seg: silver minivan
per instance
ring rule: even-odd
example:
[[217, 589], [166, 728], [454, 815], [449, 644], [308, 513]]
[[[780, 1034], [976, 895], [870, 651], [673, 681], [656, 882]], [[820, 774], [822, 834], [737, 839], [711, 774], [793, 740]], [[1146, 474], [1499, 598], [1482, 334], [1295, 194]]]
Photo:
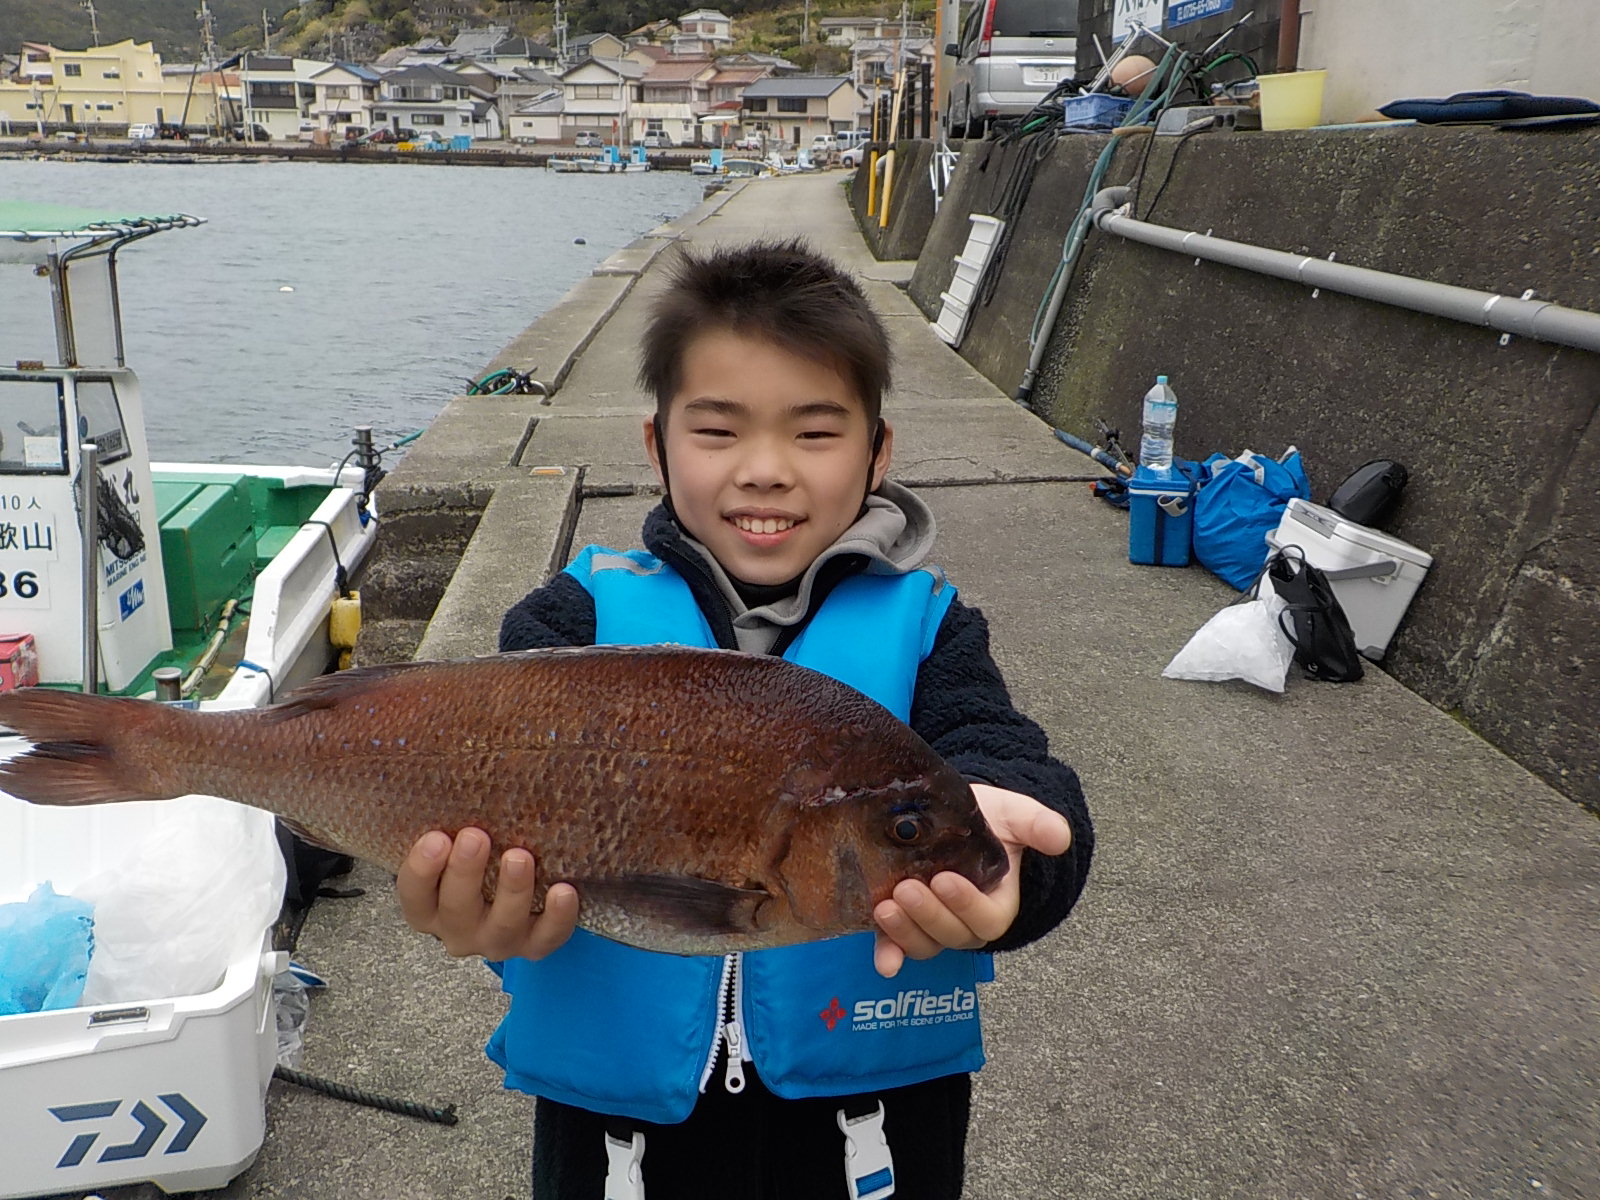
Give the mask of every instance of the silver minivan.
[[977, 0], [962, 24], [960, 41], [943, 47], [952, 60], [945, 75], [949, 81], [942, 110], [948, 138], [981, 137], [996, 118], [1024, 115], [1059, 84], [1074, 77], [1078, 0]]

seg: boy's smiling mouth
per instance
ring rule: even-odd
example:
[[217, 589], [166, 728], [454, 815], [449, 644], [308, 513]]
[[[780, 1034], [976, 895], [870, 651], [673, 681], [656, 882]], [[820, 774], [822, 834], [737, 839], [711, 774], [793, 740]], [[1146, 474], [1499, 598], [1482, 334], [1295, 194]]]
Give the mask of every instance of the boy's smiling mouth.
[[729, 514], [727, 519], [742, 532], [768, 535], [786, 532], [802, 522], [803, 518], [788, 516], [766, 516], [741, 513]]

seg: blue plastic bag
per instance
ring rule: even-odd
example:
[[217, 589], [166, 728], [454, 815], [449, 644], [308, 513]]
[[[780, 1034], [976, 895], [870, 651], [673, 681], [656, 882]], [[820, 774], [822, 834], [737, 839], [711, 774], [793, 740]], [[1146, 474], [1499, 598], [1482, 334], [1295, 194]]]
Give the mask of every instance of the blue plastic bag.
[[1297, 450], [1291, 448], [1281, 462], [1247, 451], [1235, 460], [1216, 453], [1204, 462], [1194, 512], [1193, 551], [1199, 562], [1239, 591], [1251, 588], [1271, 552], [1264, 538], [1277, 527], [1290, 498], [1310, 499], [1311, 487]]
[[48, 882], [41, 884], [26, 901], [0, 905], [0, 1015], [14, 1015], [75, 1007], [81, 998], [93, 948], [93, 908], [83, 901], [56, 894]]

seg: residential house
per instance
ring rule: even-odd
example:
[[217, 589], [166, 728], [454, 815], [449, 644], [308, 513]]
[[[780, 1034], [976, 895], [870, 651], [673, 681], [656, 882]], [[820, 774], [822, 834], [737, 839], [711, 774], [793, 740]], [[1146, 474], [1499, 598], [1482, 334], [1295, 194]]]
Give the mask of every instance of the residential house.
[[740, 69], [750, 67], [765, 67], [772, 75], [797, 74], [801, 72], [800, 66], [781, 56], [750, 52], [743, 52], [738, 54], [720, 56], [715, 60], [719, 69]]
[[316, 92], [310, 114], [320, 130], [328, 133], [334, 142], [366, 132], [373, 126], [372, 112], [379, 97], [381, 76], [369, 67], [337, 60], [311, 77]]
[[710, 58], [684, 58], [668, 57], [648, 67], [641, 80], [639, 99], [633, 106], [629, 130], [632, 141], [641, 141], [645, 135], [667, 135], [674, 145], [697, 145], [702, 141], [699, 121], [709, 110], [711, 99], [710, 83], [718, 71]]
[[786, 78], [772, 77], [755, 82], [744, 90], [741, 118], [746, 128], [760, 133], [769, 141], [798, 147], [807, 146], [815, 135], [834, 133], [854, 127], [861, 97], [850, 76], [801, 76]]
[[648, 70], [654, 64], [671, 57], [667, 47], [643, 42], [631, 43], [622, 57], [628, 60], [638, 62]]
[[243, 95], [243, 122], [248, 130], [260, 125], [271, 138], [296, 139], [303, 132], [309, 134], [319, 127], [311, 112], [318, 98], [315, 76], [331, 65], [326, 62], [251, 52], [241, 62], [239, 73]]
[[512, 140], [525, 143], [556, 142], [563, 138], [562, 117], [564, 109], [564, 93], [559, 85], [550, 88], [544, 93], [523, 102], [514, 109], [507, 124], [508, 135]]
[[434, 132], [447, 139], [461, 135], [494, 140], [503, 134], [501, 119], [492, 93], [476, 87], [457, 73], [439, 65], [422, 65], [403, 68], [383, 75], [380, 84], [380, 96], [373, 110], [373, 125], [385, 125], [397, 130], [410, 128], [421, 133]]
[[[485, 90], [492, 89], [506, 136], [516, 138], [520, 135], [513, 126], [522, 129], [521, 140], [555, 140], [559, 135], [559, 115], [563, 108], [561, 83], [557, 76], [544, 69], [526, 66], [509, 69], [500, 64], [464, 63], [456, 67], [457, 73], [470, 80], [478, 80], [485, 70], [491, 74]], [[558, 126], [541, 133], [539, 128], [529, 127], [527, 122], [517, 122], [516, 117], [533, 115], [548, 116], [553, 113]], [[537, 109], [524, 111], [534, 101], [542, 102]], [[550, 103], [552, 93], [555, 98], [553, 108]]]
[[631, 60], [615, 58], [587, 58], [568, 69], [561, 77], [564, 99], [561, 127], [562, 139], [569, 140], [580, 131], [598, 133], [609, 142], [615, 143], [630, 133], [634, 105], [640, 98], [645, 67]]
[[728, 60], [719, 60], [718, 68], [709, 85], [710, 99], [705, 113], [701, 116], [702, 140], [712, 145], [728, 145], [738, 137], [741, 120], [742, 99], [745, 89], [754, 83], [771, 75], [772, 69], [766, 65], [728, 68], [719, 64]]
[[712, 54], [733, 44], [732, 19], [718, 10], [699, 9], [683, 15], [677, 21], [679, 32], [668, 40], [668, 44], [674, 54], [684, 55], [697, 54]]
[[130, 124], [181, 121], [188, 106], [187, 122], [198, 130], [229, 114], [226, 108], [219, 109], [218, 95], [225, 81], [220, 75], [191, 67], [171, 77], [164, 75], [161, 60], [150, 42], [127, 41], [81, 50], [65, 50], [43, 43], [23, 43], [16, 76], [0, 83], [0, 125], [69, 128], [108, 136], [121, 134]]
[[903, 26], [899, 20], [879, 16], [823, 17], [819, 23], [825, 43], [848, 48], [861, 39], [896, 39], [931, 38], [932, 32], [924, 22], [906, 21]]
[[851, 47], [852, 74], [859, 88], [869, 93], [874, 88], [892, 88], [897, 70], [902, 66], [916, 73], [925, 62], [931, 70], [937, 59], [936, 45], [931, 37], [909, 38], [903, 40], [898, 38], [862, 38], [855, 41]]
[[447, 55], [454, 58], [513, 68], [534, 67], [549, 70], [557, 66], [557, 54], [554, 48], [521, 35], [512, 35], [506, 26], [490, 26], [484, 28], [461, 31], [447, 48]]
[[603, 32], [582, 35], [568, 40], [569, 61], [576, 62], [584, 58], [617, 59], [625, 57], [628, 47], [615, 35]]

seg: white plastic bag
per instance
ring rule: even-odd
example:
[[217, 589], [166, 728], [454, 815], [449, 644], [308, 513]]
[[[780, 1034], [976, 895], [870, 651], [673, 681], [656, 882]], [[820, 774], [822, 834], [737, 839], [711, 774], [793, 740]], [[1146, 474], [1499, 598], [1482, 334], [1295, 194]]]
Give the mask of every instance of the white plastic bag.
[[1274, 693], [1282, 693], [1295, 650], [1278, 619], [1286, 606], [1269, 581], [1264, 578], [1258, 583], [1256, 595], [1223, 608], [1196, 632], [1162, 672], [1166, 678], [1211, 681], [1241, 679]]
[[117, 861], [70, 890], [73, 896], [94, 904], [94, 947], [81, 1005], [96, 1006], [202, 993], [215, 987], [228, 967], [252, 949], [259, 949], [264, 932], [280, 913], [287, 873], [270, 813], [209, 797], [187, 797], [150, 803], [146, 836], [121, 850]]

